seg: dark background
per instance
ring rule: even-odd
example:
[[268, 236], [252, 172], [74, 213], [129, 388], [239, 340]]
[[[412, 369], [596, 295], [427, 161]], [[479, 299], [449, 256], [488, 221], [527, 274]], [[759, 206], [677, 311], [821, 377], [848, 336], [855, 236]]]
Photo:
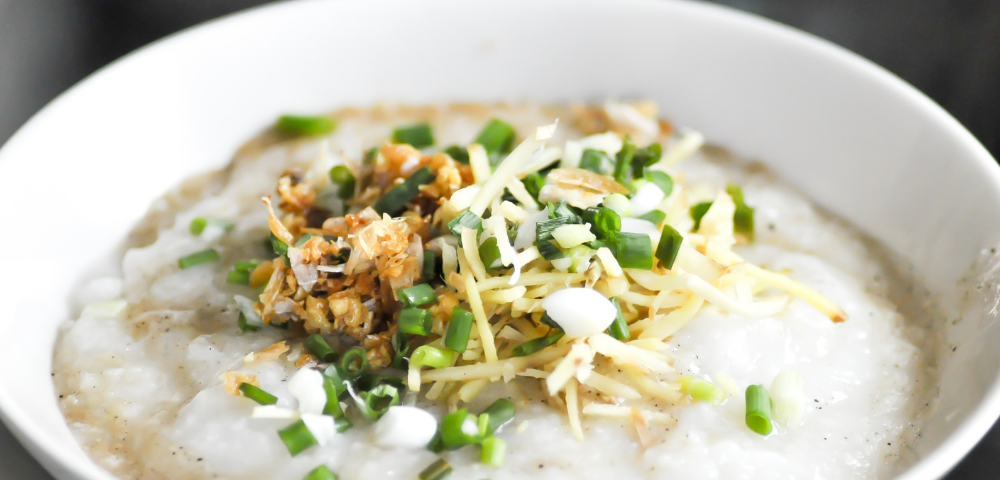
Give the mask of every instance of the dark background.
[[[941, 0], [723, 0], [717, 2], [777, 20], [837, 43], [887, 68], [933, 98], [969, 129], [997, 157], [1000, 152], [1000, 0], [945, 1]], [[183, 28], [241, 9], [268, 2], [260, 0], [0, 0], [0, 144], [43, 105], [96, 69], [148, 43]], [[950, 476], [947, 480], [994, 480], [1000, 478], [1000, 426], [993, 431]], [[26, 468], [14, 478], [37, 478], [38, 469]], [[8, 436], [1, 425], [0, 436]]]

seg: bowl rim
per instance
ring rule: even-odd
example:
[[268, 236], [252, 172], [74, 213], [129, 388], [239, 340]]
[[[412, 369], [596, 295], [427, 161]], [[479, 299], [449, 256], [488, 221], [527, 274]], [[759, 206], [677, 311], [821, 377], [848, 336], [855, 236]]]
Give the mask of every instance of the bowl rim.
[[[937, 128], [959, 143], [980, 173], [992, 181], [996, 191], [1000, 193], [1000, 170], [995, 159], [971, 132], [941, 106], [906, 81], [870, 60], [830, 41], [788, 25], [736, 8], [693, 0], [545, 0], [581, 8], [613, 2], [620, 8], [678, 10], [712, 20], [738, 24], [752, 35], [768, 36], [799, 48], [840, 68], [850, 70], [868, 81], [880, 84], [916, 108]], [[254, 6], [191, 26], [154, 41], [115, 60], [86, 76], [45, 105], [16, 130], [0, 149], [0, 162], [6, 162], [13, 145], [32, 141], [50, 118], [59, 116], [63, 105], [75, 97], [88, 94], [91, 86], [132, 67], [138, 58], [158, 55], [191, 37], [224, 31], [238, 24], [282, 11], [309, 8], [314, 5], [360, 3], [360, 0], [296, 0]], [[983, 438], [1000, 416], [1000, 377], [996, 377], [981, 401], [940, 445], [896, 476], [896, 480], [912, 480], [943, 477]], [[39, 424], [18, 407], [9, 394], [6, 385], [0, 385], [0, 419], [43, 467], [58, 478], [68, 478], [115, 479], [113, 475], [94, 464], [85, 465], [79, 457], [52, 443]], [[404, 3], [408, 0], [380, 0], [368, 3], [367, 8], [392, 8], [385, 4]], [[430, 3], [447, 3], [458, 0], [424, 0]]]

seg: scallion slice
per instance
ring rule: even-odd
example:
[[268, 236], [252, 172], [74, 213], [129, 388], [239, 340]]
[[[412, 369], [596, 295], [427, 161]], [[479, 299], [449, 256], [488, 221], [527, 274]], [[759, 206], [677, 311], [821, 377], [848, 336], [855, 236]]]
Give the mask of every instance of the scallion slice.
[[683, 240], [683, 236], [670, 225], [665, 224], [662, 229], [660, 239], [656, 251], [656, 256], [662, 266], [671, 270], [681, 247]]
[[464, 408], [447, 414], [441, 420], [438, 431], [445, 449], [450, 450], [455, 450], [467, 445], [477, 442], [477, 435], [471, 434], [463, 428], [468, 420], [476, 421], [476, 417], [472, 415]]
[[549, 203], [548, 205], [549, 211], [549, 218], [553, 219], [562, 217], [566, 217], [570, 219], [570, 223], [581, 223], [579, 216], [576, 210], [564, 201], [560, 201], [556, 204]]
[[278, 431], [279, 436], [292, 456], [296, 456], [307, 449], [318, 444], [315, 438], [302, 420], [299, 420]]
[[612, 162], [609, 156], [603, 151], [592, 149], [585, 149], [582, 154], [579, 165], [579, 168], [599, 174], [606, 174], [608, 170], [606, 166], [611, 164]]
[[564, 252], [553, 242], [549, 240], [543, 241], [535, 241], [534, 244], [538, 249], [540, 254], [544, 259], [549, 261], [565, 257]]
[[468, 342], [474, 322], [474, 317], [472, 313], [460, 307], [455, 306], [452, 311], [445, 337], [445, 346], [455, 352], [462, 353], [467, 349]]
[[417, 368], [423, 367], [442, 368], [453, 365], [457, 359], [457, 353], [454, 351], [440, 348], [429, 345], [424, 345], [415, 349], [410, 358], [410, 365]]
[[633, 158], [632, 167], [634, 178], [642, 178], [647, 167], [657, 164], [662, 156], [662, 146], [658, 143], [654, 143], [640, 149], [637, 149]]
[[210, 225], [219, 227], [226, 231], [230, 231], [234, 228], [234, 224], [231, 222], [220, 220], [212, 220], [201, 217], [197, 217], [190, 222], [190, 231], [193, 235], [198, 236]]
[[480, 461], [482, 463], [495, 468], [498, 468], [502, 466], [504, 460], [506, 449], [506, 445], [504, 441], [496, 437], [491, 436], [483, 440]]
[[616, 310], [616, 315], [615, 319], [608, 328], [609, 335], [616, 339], [622, 341], [630, 339], [630, 331], [626, 322], [619, 302], [616, 298], [612, 298], [611, 301]]
[[363, 163], [368, 166], [374, 165], [378, 157], [380, 151], [379, 147], [373, 147], [366, 151], [364, 156]]
[[240, 329], [241, 333], [245, 333], [258, 330], [261, 328], [255, 325], [251, 325], [247, 320], [244, 314], [241, 311], [238, 316], [237, 324], [239, 329]]
[[714, 405], [719, 405], [725, 400], [726, 394], [723, 389], [709, 382], [703, 380], [690, 377], [682, 377], [678, 380], [681, 386], [681, 392], [689, 395], [694, 399], [704, 401]]
[[236, 263], [231, 271], [227, 275], [227, 282], [232, 284], [249, 285], [251, 272], [259, 266], [259, 262], [255, 260], [248, 261], [241, 261]]
[[323, 410], [323, 414], [335, 417], [342, 417], [344, 413], [339, 401], [339, 395], [346, 389], [341, 380], [333, 378], [327, 375], [323, 375], [324, 385], [324, 389], [327, 399], [325, 406]]
[[669, 196], [673, 189], [673, 181], [671, 176], [665, 172], [659, 171], [648, 171], [645, 176], [646, 180], [654, 184], [661, 189], [665, 196]]
[[623, 268], [630, 268], [648, 270], [652, 268], [653, 264], [653, 255], [652, 242], [649, 236], [645, 234], [618, 232], [612, 236], [612, 241], [615, 247], [614, 252], [619, 265]]
[[497, 239], [494, 237], [489, 237], [478, 247], [479, 255], [485, 267], [488, 269], [494, 268], [496, 263], [501, 257]]
[[693, 205], [689, 208], [689, 212], [691, 217], [694, 221], [694, 226], [692, 231], [698, 231], [700, 227], [700, 223], [702, 218], [707, 212], [711, 206], [713, 202], [702, 202], [697, 204]]
[[386, 413], [391, 406], [395, 405], [399, 405], [401, 401], [398, 387], [386, 383], [380, 383], [369, 391], [360, 393], [360, 395], [363, 400], [363, 406], [360, 405], [363, 415], [370, 420], [376, 420]]
[[448, 223], [448, 229], [453, 234], [460, 238], [462, 233], [462, 228], [469, 228], [477, 231], [482, 231], [482, 218], [468, 210], [465, 210], [460, 214]]
[[560, 330], [543, 337], [541, 337], [527, 341], [516, 347], [510, 352], [513, 357], [527, 356], [555, 344], [560, 339], [564, 336], [564, 332]]
[[342, 433], [353, 427], [353, 424], [347, 416], [339, 416], [341, 417], [336, 417], [334, 421], [337, 433]]
[[633, 159], [636, 152], [636, 146], [631, 140], [629, 136], [625, 136], [622, 147], [616, 155], [615, 162], [615, 167], [613, 173], [613, 178], [618, 182], [624, 185], [628, 185]]
[[451, 145], [444, 150], [444, 154], [445, 153], [457, 162], [466, 165], [468, 165], [470, 161], [467, 148], [456, 145]]
[[401, 144], [408, 144], [418, 149], [428, 147], [434, 145], [434, 138], [432, 130], [429, 124], [425, 123], [411, 125], [397, 128], [393, 132], [392, 137], [392, 143]]
[[339, 478], [337, 474], [336, 474], [325, 465], [321, 465], [308, 473], [302, 480], [338, 480]]
[[417, 307], [432, 303], [438, 300], [434, 288], [427, 284], [420, 284], [402, 289], [397, 292], [400, 302], [407, 307]]
[[621, 227], [621, 217], [612, 209], [605, 207], [595, 207], [586, 209], [582, 212], [581, 216], [584, 221], [591, 224], [591, 231], [601, 240], [607, 240], [616, 232], [620, 231]]
[[239, 385], [240, 392], [246, 397], [261, 405], [272, 405], [276, 403], [278, 399], [277, 397], [254, 385], [244, 382]]
[[532, 173], [521, 179], [528, 193], [537, 201], [539, 197], [540, 190], [545, 186], [545, 181], [544, 177], [537, 173]]
[[766, 389], [760, 385], [750, 385], [745, 391], [746, 408], [745, 423], [753, 431], [761, 435], [767, 435], [771, 433], [773, 427], [770, 416], [771, 408], [771, 402], [770, 397]]
[[492, 436], [502, 427], [511, 421], [514, 417], [516, 413], [516, 408], [512, 401], [502, 398], [495, 401], [480, 414], [483, 415], [488, 415], [488, 420], [485, 432], [486, 435]]
[[443, 480], [451, 474], [453, 469], [445, 459], [440, 458], [420, 472], [418, 476], [419, 480]]
[[178, 260], [178, 265], [181, 269], [185, 269], [202, 264], [217, 261], [221, 258], [218, 252], [214, 249], [207, 249], [202, 251], [183, 257]]
[[293, 135], [308, 136], [313, 136], [324, 135], [332, 132], [336, 127], [336, 122], [332, 119], [324, 117], [313, 116], [283, 115], [276, 121], [276, 127], [280, 132]]
[[746, 204], [741, 187], [731, 184], [726, 187], [726, 191], [732, 198], [736, 206], [734, 214], [734, 230], [747, 235], [752, 241], [754, 232], [754, 209]]
[[429, 310], [422, 309], [414, 307], [407, 307], [400, 311], [397, 321], [397, 325], [400, 331], [407, 334], [426, 336], [430, 333], [433, 325], [433, 316]]
[[492, 118], [479, 134], [474, 142], [483, 146], [486, 151], [491, 154], [497, 153], [504, 154], [509, 153], [516, 135], [514, 128], [509, 124], [497, 118]]
[[349, 199], [353, 197], [356, 186], [356, 179], [352, 172], [345, 165], [339, 165], [331, 168], [328, 174], [331, 182], [339, 186], [338, 195], [341, 199]]
[[392, 216], [397, 216], [404, 211], [407, 203], [408, 203], [419, 194], [419, 187], [432, 182], [437, 177], [430, 168], [425, 166], [416, 171], [402, 183], [395, 186], [387, 192], [372, 205], [373, 209], [380, 214], [387, 213]]
[[313, 334], [305, 339], [305, 344], [309, 351], [319, 360], [323, 362], [332, 362], [336, 360], [337, 353], [328, 343], [323, 337], [317, 334]]
[[552, 231], [564, 225], [568, 225], [576, 223], [573, 218], [561, 216], [542, 221], [536, 223], [536, 241], [544, 241], [553, 240]]
[[428, 282], [438, 277], [439, 256], [437, 252], [433, 250], [425, 249], [423, 253], [424, 255], [422, 269], [422, 276], [424, 280]]
[[272, 232], [270, 236], [270, 241], [272, 249], [275, 254], [283, 257], [287, 257], [287, 252], [289, 245], [275, 236]]
[[391, 342], [394, 354], [393, 357], [393, 367], [403, 369], [407, 366], [403, 363], [408, 360], [407, 356], [409, 352], [410, 346], [409, 337], [404, 333], [397, 331], [395, 335], [392, 338]]
[[330, 386], [334, 389], [336, 398], [338, 398], [347, 390], [345, 383], [346, 381], [341, 374], [338, 365], [330, 365], [323, 372], [324, 376], [330, 380]]
[[354, 348], [346, 351], [341, 360], [339, 373], [345, 378], [352, 380], [356, 379], [368, 371], [370, 367], [364, 348]]
[[666, 217], [666, 213], [659, 210], [653, 210], [636, 218], [649, 221], [655, 225], [659, 225]]

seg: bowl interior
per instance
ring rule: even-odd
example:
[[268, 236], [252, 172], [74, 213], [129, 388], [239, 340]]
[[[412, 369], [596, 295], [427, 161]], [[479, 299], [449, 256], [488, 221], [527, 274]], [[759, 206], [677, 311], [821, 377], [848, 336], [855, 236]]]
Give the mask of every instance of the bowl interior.
[[[257, 9], [182, 33], [121, 60], [70, 90], [37, 115], [0, 151], [0, 186], [15, 203], [0, 213], [8, 270], [0, 289], [0, 330], [0, 414], [40, 460], [59, 478], [111, 478], [91, 464], [73, 440], [57, 408], [50, 379], [51, 349], [59, 325], [74, 315], [68, 301], [74, 288], [101, 263], [153, 200], [189, 174], [222, 166], [239, 145], [283, 112], [324, 112], [343, 105], [389, 101], [422, 102], [450, 100], [598, 100], [608, 97], [648, 97], [660, 103], [662, 113], [679, 124], [699, 129], [713, 142], [762, 161], [829, 210], [877, 238], [915, 265], [918, 274], [945, 305], [954, 305], [965, 287], [956, 284], [979, 254], [1000, 235], [1000, 168], [968, 132], [927, 98], [872, 64], [815, 38], [757, 18], [718, 7], [684, 2], [575, 0], [421, 1], [384, 0], [375, 2], [296, 2]], [[984, 347], [1000, 341], [1000, 333], [988, 314], [983, 313], [940, 333], [960, 350], [945, 359], [939, 411], [924, 429], [921, 459], [904, 478], [942, 476], [985, 432], [1000, 411], [996, 388], [1000, 354]]]

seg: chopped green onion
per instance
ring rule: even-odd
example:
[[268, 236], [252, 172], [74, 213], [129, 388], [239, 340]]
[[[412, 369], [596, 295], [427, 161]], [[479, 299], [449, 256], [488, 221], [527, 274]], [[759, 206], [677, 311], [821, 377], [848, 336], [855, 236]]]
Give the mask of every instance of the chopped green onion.
[[229, 283], [245, 285], [249, 285], [250, 280], [250, 276], [253, 270], [257, 268], [259, 262], [255, 260], [251, 260], [249, 261], [241, 261], [236, 263], [231, 271], [227, 275], [227, 282]]
[[616, 155], [613, 177], [616, 181], [624, 185], [628, 184], [630, 171], [632, 166], [632, 162], [636, 152], [636, 147], [628, 135], [624, 139], [622, 148]]
[[489, 153], [498, 153], [505, 154], [510, 152], [516, 133], [513, 127], [509, 124], [497, 118], [492, 118], [475, 139], [474, 143], [480, 144]]
[[342, 433], [353, 427], [353, 424], [347, 416], [341, 416], [334, 419], [335, 426], [338, 433]]
[[608, 328], [609, 335], [616, 339], [622, 341], [630, 339], [630, 333], [628, 325], [625, 319], [619, 302], [616, 298], [612, 298], [611, 301], [616, 310], [616, 315], [615, 319]]
[[190, 231], [193, 235], [198, 236], [210, 225], [219, 227], [227, 231], [234, 229], [234, 224], [230, 222], [221, 220], [211, 220], [201, 217], [197, 217], [190, 222]]
[[618, 232], [612, 236], [612, 241], [615, 247], [614, 252], [619, 265], [623, 268], [629, 268], [649, 270], [653, 265], [653, 257], [652, 242], [649, 236], [645, 234]]
[[414, 350], [410, 358], [410, 365], [417, 368], [426, 366], [433, 368], [444, 368], [453, 365], [457, 359], [458, 355], [455, 351], [440, 348], [429, 345], [423, 345]]
[[482, 231], [482, 218], [468, 210], [466, 210], [449, 222], [447, 228], [450, 231], [460, 239], [463, 228], [468, 228], [478, 231], [476, 232]]
[[445, 346], [455, 352], [462, 353], [467, 349], [468, 342], [474, 321], [474, 317], [472, 313], [467, 310], [456, 306], [452, 311], [445, 337]]
[[352, 198], [354, 194], [356, 186], [356, 179], [352, 172], [345, 165], [339, 165], [331, 168], [328, 175], [332, 183], [336, 184], [339, 188], [338, 193], [339, 198], [346, 200]]
[[287, 252], [289, 245], [283, 241], [279, 239], [271, 232], [270, 239], [272, 249], [275, 254], [280, 256], [287, 257]]
[[534, 244], [538, 249], [541, 255], [544, 259], [549, 261], [562, 258], [566, 255], [563, 252], [556, 244], [548, 240], [543, 241], [535, 241]]
[[421, 123], [397, 128], [393, 131], [392, 138], [392, 143], [400, 144], [401, 143], [409, 144], [415, 148], [420, 149], [434, 145], [434, 139], [432, 130], [429, 124], [425, 123]]
[[793, 371], [783, 371], [777, 375], [772, 383], [770, 391], [772, 398], [772, 410], [773, 418], [777, 423], [787, 427], [797, 425], [801, 422], [805, 412], [805, 397], [803, 379], [800, 373]]
[[416, 307], [425, 305], [437, 301], [437, 296], [433, 288], [428, 284], [421, 284], [402, 289], [397, 292], [400, 301], [404, 306], [411, 307]]
[[354, 348], [346, 351], [341, 360], [340, 369], [340, 374], [344, 377], [352, 380], [356, 379], [368, 371], [370, 367], [364, 348]]
[[304, 136], [313, 136], [324, 135], [332, 132], [336, 127], [336, 122], [330, 118], [313, 116], [282, 115], [276, 123], [276, 127], [280, 132], [288, 134]]
[[397, 320], [397, 324], [399, 331], [409, 334], [425, 336], [430, 333], [433, 325], [433, 316], [429, 310], [422, 309], [414, 307], [408, 307], [401, 310]]
[[305, 339], [305, 344], [309, 351], [318, 359], [323, 362], [331, 362], [335, 361], [337, 354], [335, 350], [331, 347], [323, 337], [317, 334], [313, 334]]
[[477, 425], [478, 437], [481, 439], [485, 439], [488, 435], [486, 434], [489, 424], [489, 419], [490, 415], [484, 412], [478, 415], [477, 421]]
[[439, 432], [435, 432], [434, 436], [432, 438], [427, 447], [429, 451], [436, 453], [442, 453], [445, 449], [444, 445]]
[[611, 164], [612, 161], [608, 155], [602, 151], [588, 148], [583, 151], [579, 164], [579, 168], [603, 175], [607, 173], [607, 165]]
[[437, 252], [433, 250], [425, 249], [423, 253], [422, 278], [428, 282], [438, 277], [437, 275], [439, 262]]
[[690, 207], [689, 212], [691, 217], [694, 221], [694, 226], [692, 231], [698, 231], [700, 227], [700, 223], [702, 218], [707, 212], [711, 206], [713, 202], [701, 202]]
[[181, 269], [185, 269], [202, 264], [217, 261], [221, 258], [218, 252], [214, 249], [207, 249], [181, 258], [178, 260], [178, 264]]
[[645, 169], [658, 163], [662, 156], [662, 146], [658, 143], [654, 143], [643, 148], [636, 150], [635, 154], [633, 158], [632, 169], [634, 178], [640, 178], [644, 176]]
[[378, 199], [372, 206], [380, 215], [386, 213], [392, 216], [396, 216], [403, 212], [407, 203], [408, 203], [419, 194], [419, 187], [432, 182], [437, 177], [430, 168], [425, 166], [416, 171], [402, 183], [395, 186]]
[[470, 161], [467, 148], [462, 147], [458, 145], [454, 145], [447, 147], [443, 152], [459, 163], [463, 164], [468, 165]]
[[565, 335], [561, 330], [542, 337], [527, 341], [516, 347], [512, 350], [511, 355], [514, 357], [527, 356], [555, 344], [560, 339]]
[[450, 450], [455, 450], [467, 445], [474, 443], [478, 440], [475, 435], [468, 434], [463, 428], [468, 419], [476, 420], [475, 416], [468, 413], [467, 409], [464, 408], [447, 414], [441, 420], [438, 431], [445, 449]]
[[323, 414], [335, 417], [340, 417], [344, 415], [343, 410], [339, 402], [339, 396], [347, 388], [339, 378], [335, 379], [329, 376], [323, 375], [324, 385], [324, 390], [327, 398], [325, 406], [323, 410]]
[[625, 195], [614, 193], [604, 197], [603, 206], [612, 209], [622, 217], [630, 216], [631, 212], [631, 205], [629, 199]]
[[252, 384], [243, 382], [238, 387], [241, 393], [246, 397], [261, 405], [272, 405], [276, 403], [278, 399], [277, 397]]
[[553, 330], [562, 331], [562, 327], [551, 318], [547, 312], [543, 312], [543, 313], [539, 320], [541, 324], [546, 326]]
[[750, 385], [745, 391], [746, 408], [745, 423], [753, 431], [761, 435], [767, 435], [771, 433], [773, 427], [770, 416], [771, 406], [771, 401], [767, 391], [762, 385]]
[[307, 242], [316, 235], [310, 233], [306, 233], [297, 239], [294, 245], [296, 248], [300, 248]]
[[666, 213], [659, 210], [653, 210], [636, 218], [649, 221], [656, 225], [660, 224], [666, 217]]
[[409, 361], [406, 356], [409, 352], [410, 345], [408, 336], [401, 332], [397, 331], [395, 335], [392, 338], [391, 343], [394, 351], [393, 362], [394, 368], [405, 369], [404, 361]]
[[379, 147], [373, 147], [368, 150], [365, 153], [363, 161], [365, 165], [374, 165], [378, 157], [380, 149]]
[[318, 442], [306, 426], [302, 420], [299, 420], [278, 431], [279, 436], [285, 445], [289, 453], [294, 456], [313, 446], [318, 444]]
[[679, 381], [681, 385], [681, 392], [690, 396], [694, 399], [704, 401], [714, 405], [719, 405], [725, 400], [726, 394], [723, 389], [709, 382], [703, 380], [690, 377], [681, 377]]
[[237, 324], [241, 332], [241, 333], [245, 333], [258, 330], [261, 328], [258, 326], [249, 324], [246, 318], [242, 312], [239, 312]]
[[499, 261], [501, 257], [497, 239], [494, 237], [489, 237], [478, 247], [479, 255], [485, 267], [488, 269], [494, 268], [494, 264]]
[[553, 239], [552, 232], [563, 225], [569, 225], [575, 223], [573, 218], [564, 216], [538, 222], [535, 224], [536, 232], [536, 241], [547, 241]]
[[510, 422], [516, 414], [516, 409], [512, 401], [502, 398], [495, 401], [480, 414], [482, 415], [488, 415], [488, 420], [484, 435], [492, 436], [503, 426]]
[[448, 462], [442, 458], [431, 464], [423, 470], [418, 475], [419, 480], [442, 480], [452, 473], [452, 468]]
[[582, 219], [586, 222], [591, 224], [591, 229], [598, 239], [605, 240], [609, 238], [616, 232], [620, 231], [621, 227], [621, 217], [612, 209], [605, 207], [595, 207], [584, 210], [581, 215]]
[[528, 193], [537, 201], [539, 196], [540, 191], [545, 185], [545, 179], [539, 174], [534, 172], [521, 179]]
[[564, 201], [561, 201], [554, 205], [550, 203], [547, 205], [549, 209], [549, 218], [552, 219], [563, 217], [569, 218], [571, 223], [581, 223], [579, 216], [574, 208], [570, 206]]
[[495, 437], [488, 437], [483, 441], [480, 462], [489, 466], [496, 468], [502, 467], [506, 450], [506, 445], [504, 441]]
[[339, 398], [347, 389], [345, 383], [346, 381], [341, 374], [341, 373], [336, 365], [330, 365], [323, 371], [324, 377], [330, 380], [330, 385], [334, 390], [336, 398]]
[[670, 175], [661, 171], [650, 171], [645, 174], [646, 180], [654, 184], [661, 189], [665, 196], [669, 196], [673, 189], [673, 181]]
[[668, 269], [672, 269], [674, 263], [677, 257], [683, 241], [683, 236], [667, 223], [662, 228], [660, 239], [656, 251], [656, 257], [660, 262], [662, 266]]
[[752, 240], [754, 232], [754, 209], [746, 205], [742, 189], [736, 185], [731, 184], [726, 187], [726, 191], [731, 197], [736, 205], [736, 209], [734, 213], [734, 230], [747, 235]]
[[333, 472], [325, 465], [321, 465], [308, 473], [302, 480], [337, 480], [339, 479], [338, 475]]
[[398, 387], [386, 383], [380, 383], [369, 391], [360, 393], [363, 403], [362, 414], [370, 420], [376, 420], [385, 414], [391, 406], [400, 404], [401, 401]]

